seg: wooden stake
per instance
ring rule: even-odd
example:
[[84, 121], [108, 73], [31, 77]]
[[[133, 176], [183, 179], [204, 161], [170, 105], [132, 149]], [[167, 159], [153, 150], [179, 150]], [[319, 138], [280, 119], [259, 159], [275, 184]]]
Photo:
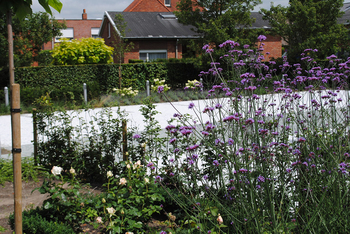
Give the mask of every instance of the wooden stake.
[[38, 149], [38, 140], [37, 123], [37, 109], [35, 108], [32, 109], [33, 115], [33, 135], [34, 145], [33, 143], [34, 147], [34, 163], [37, 167], [38, 163], [37, 155]]
[[127, 161], [128, 159], [127, 150], [128, 152], [127, 143], [127, 124], [126, 120], [122, 120], [123, 136], [123, 161]]
[[20, 84], [12, 84], [11, 112], [12, 128], [12, 147], [14, 179], [14, 202], [15, 224], [15, 234], [22, 234], [22, 189], [21, 154], [21, 135], [20, 112]]

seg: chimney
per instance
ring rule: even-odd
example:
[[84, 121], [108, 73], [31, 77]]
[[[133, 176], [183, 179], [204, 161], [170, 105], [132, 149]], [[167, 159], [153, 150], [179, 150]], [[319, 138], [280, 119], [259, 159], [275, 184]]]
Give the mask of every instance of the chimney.
[[82, 20], [87, 20], [87, 14], [85, 9], [83, 9]]

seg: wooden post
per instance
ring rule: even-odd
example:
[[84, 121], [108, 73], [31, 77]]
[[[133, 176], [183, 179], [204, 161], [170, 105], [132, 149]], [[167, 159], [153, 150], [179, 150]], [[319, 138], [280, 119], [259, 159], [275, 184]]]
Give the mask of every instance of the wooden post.
[[127, 145], [127, 124], [126, 120], [124, 120], [122, 121], [123, 135], [123, 161], [127, 161], [128, 160], [128, 156], [127, 154], [128, 150]]
[[14, 179], [14, 202], [15, 224], [15, 234], [22, 234], [22, 189], [21, 154], [21, 136], [20, 113], [20, 84], [12, 84], [11, 106], [12, 106], [11, 110], [12, 130], [12, 147]]
[[122, 84], [121, 86], [122, 80], [121, 67], [121, 65], [119, 65], [119, 89], [121, 89], [121, 88]]
[[14, 182], [14, 202], [15, 224], [15, 234], [22, 234], [22, 190], [21, 167], [21, 139], [20, 116], [20, 88], [19, 84], [14, 84], [15, 80], [14, 71], [13, 39], [12, 20], [12, 13], [9, 9], [7, 12], [7, 22], [8, 38], [9, 60], [9, 74], [10, 78], [11, 100], [11, 115], [12, 137], [12, 150], [13, 160]]
[[7, 14], [7, 23], [8, 37], [8, 41], [9, 59], [9, 69], [10, 83], [10, 87], [11, 89], [11, 85], [14, 84], [14, 71], [13, 46], [13, 38], [12, 21], [12, 15], [11, 11], [8, 11]]
[[35, 108], [32, 109], [33, 113], [33, 135], [34, 145], [33, 143], [34, 147], [34, 164], [37, 165], [38, 165], [37, 157], [38, 145], [38, 141], [37, 124], [37, 109]]

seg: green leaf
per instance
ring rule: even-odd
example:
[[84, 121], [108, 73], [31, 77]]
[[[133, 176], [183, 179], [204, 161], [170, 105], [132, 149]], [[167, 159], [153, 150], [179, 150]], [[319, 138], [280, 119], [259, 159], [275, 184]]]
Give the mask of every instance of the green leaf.
[[67, 198], [65, 194], [63, 193], [62, 192], [61, 197], [64, 202], [67, 202]]
[[45, 202], [44, 207], [43, 205], [44, 209], [50, 209], [52, 207], [50, 203], [51, 202]]

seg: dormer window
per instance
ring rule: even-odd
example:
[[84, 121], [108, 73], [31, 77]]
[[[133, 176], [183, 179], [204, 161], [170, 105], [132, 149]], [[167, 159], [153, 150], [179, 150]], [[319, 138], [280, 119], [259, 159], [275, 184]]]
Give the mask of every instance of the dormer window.
[[167, 6], [171, 6], [171, 0], [164, 0], [164, 5]]

